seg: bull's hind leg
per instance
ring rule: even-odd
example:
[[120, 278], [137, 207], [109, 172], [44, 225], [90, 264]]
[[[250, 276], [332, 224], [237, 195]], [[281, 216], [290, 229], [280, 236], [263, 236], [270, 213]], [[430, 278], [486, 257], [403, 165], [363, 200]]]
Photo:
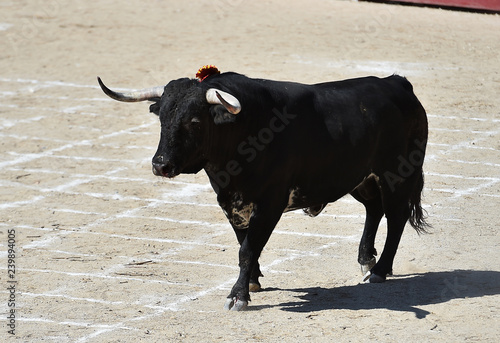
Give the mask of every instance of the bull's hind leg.
[[406, 223], [410, 216], [409, 196], [410, 192], [409, 187], [411, 182], [403, 182], [395, 187], [390, 187], [383, 182], [380, 182], [382, 195], [384, 212], [387, 219], [387, 236], [383, 251], [379, 260], [371, 270], [365, 277], [364, 281], [368, 281], [374, 283], [384, 282], [387, 275], [392, 275], [393, 263], [398, 246]]
[[372, 269], [376, 263], [376, 258], [377, 252], [374, 245], [375, 243], [375, 239], [379, 224], [384, 214], [384, 213], [380, 191], [377, 184], [377, 178], [373, 173], [363, 181], [351, 194], [353, 197], [364, 205], [366, 210], [366, 218], [362, 237], [360, 242], [358, 256], [358, 261], [361, 267], [362, 276]]

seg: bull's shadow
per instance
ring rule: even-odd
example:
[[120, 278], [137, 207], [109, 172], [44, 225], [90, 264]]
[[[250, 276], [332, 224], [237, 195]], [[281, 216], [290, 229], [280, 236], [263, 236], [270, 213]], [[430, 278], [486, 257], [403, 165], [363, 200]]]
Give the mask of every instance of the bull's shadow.
[[500, 294], [500, 272], [491, 271], [456, 270], [455, 271], [437, 272], [396, 276], [388, 279], [385, 284], [362, 284], [350, 286], [327, 288], [317, 287], [311, 288], [289, 289], [288, 291], [297, 293], [298, 301], [279, 304], [283, 311], [300, 312], [311, 312], [335, 309], [364, 310], [369, 309], [386, 309], [398, 311], [413, 312], [417, 318], [424, 318], [430, 313], [417, 307], [419, 306], [442, 303], [455, 299], [480, 297]]

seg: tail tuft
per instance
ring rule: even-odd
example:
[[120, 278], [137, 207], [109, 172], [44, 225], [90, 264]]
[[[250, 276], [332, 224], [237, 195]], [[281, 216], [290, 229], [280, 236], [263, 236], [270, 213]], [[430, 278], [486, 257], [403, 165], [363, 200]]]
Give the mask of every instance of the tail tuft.
[[415, 188], [411, 195], [410, 200], [410, 216], [409, 221], [412, 227], [416, 230], [418, 234], [429, 233], [428, 229], [429, 230], [432, 226], [426, 222], [427, 216], [426, 211], [422, 208], [421, 201], [421, 197], [424, 184], [424, 180], [423, 171], [422, 171], [415, 186]]

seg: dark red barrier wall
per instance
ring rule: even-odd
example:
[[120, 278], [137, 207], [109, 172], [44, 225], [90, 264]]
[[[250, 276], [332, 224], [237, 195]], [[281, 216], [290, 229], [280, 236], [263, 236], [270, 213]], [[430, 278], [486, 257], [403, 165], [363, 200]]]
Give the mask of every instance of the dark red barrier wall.
[[443, 6], [456, 7], [476, 9], [492, 11], [500, 11], [500, 0], [390, 0], [388, 1], [403, 2], [422, 4], [437, 5]]

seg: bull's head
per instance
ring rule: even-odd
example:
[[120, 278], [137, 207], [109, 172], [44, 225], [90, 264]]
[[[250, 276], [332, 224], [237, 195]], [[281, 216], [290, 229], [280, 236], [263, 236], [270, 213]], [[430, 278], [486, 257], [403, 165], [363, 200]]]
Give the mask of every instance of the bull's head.
[[196, 173], [204, 167], [208, 160], [212, 126], [235, 121], [236, 116], [241, 110], [241, 105], [237, 98], [230, 94], [221, 90], [213, 88], [207, 89], [196, 80], [186, 78], [172, 81], [165, 86], [156, 87], [125, 93], [116, 92], [111, 90], [104, 85], [100, 78], [97, 79], [104, 93], [115, 100], [127, 102], [150, 101], [155, 102], [150, 107], [150, 111], [158, 115], [161, 123], [161, 136], [157, 152], [152, 160], [153, 172], [157, 176], [174, 177], [181, 173]]

